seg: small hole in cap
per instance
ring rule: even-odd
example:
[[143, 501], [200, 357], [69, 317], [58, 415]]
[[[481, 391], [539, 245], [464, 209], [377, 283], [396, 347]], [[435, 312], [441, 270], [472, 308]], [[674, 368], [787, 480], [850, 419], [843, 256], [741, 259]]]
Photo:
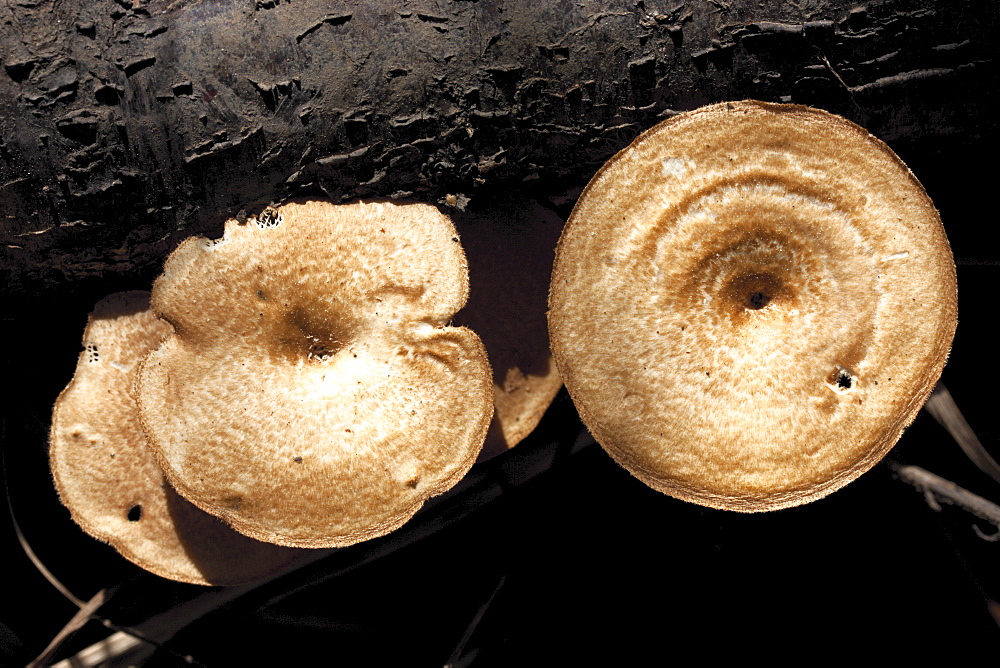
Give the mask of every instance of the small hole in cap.
[[855, 390], [858, 382], [858, 377], [851, 369], [838, 365], [829, 375], [827, 381], [829, 387], [839, 394], [845, 394]]
[[748, 296], [747, 300], [746, 307], [750, 309], [758, 310], [767, 305], [770, 301], [770, 296], [762, 291], [755, 291]]

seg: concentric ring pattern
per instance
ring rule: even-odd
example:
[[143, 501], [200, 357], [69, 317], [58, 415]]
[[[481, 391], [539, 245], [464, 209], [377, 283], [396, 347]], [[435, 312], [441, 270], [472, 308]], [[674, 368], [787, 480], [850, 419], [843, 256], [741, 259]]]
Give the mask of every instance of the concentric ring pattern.
[[584, 191], [560, 240], [550, 296], [550, 334], [559, 370], [588, 428], [615, 459], [650, 486], [683, 499], [714, 507], [751, 512], [797, 505], [822, 497], [861, 475], [891, 448], [930, 392], [944, 365], [957, 322], [954, 262], [939, 217], [917, 180], [889, 148], [849, 121], [815, 109], [748, 101], [714, 105], [676, 116], [644, 134], [605, 165]]

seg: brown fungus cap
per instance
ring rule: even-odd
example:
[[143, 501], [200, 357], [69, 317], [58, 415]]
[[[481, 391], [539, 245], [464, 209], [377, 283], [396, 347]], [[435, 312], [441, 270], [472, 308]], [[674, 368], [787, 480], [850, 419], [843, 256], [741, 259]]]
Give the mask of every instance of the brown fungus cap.
[[718, 104], [678, 115], [643, 134], [602, 168], [582, 194], [560, 239], [551, 288], [549, 324], [553, 350], [561, 375], [588, 428], [617, 461], [651, 487], [682, 499], [717, 508], [756, 512], [803, 504], [835, 491], [874, 465], [891, 448], [926, 399], [942, 371], [956, 327], [956, 281], [952, 255], [937, 212], [916, 179], [890, 149], [848, 120], [811, 108], [748, 101]]
[[509, 200], [483, 213], [457, 215], [455, 222], [463, 237], [473, 287], [468, 304], [456, 315], [455, 323], [469, 327], [482, 337], [493, 369], [494, 416], [478, 461], [484, 461], [513, 447], [532, 432], [562, 386], [550, 349], [546, 321], [548, 285], [551, 275], [555, 246], [564, 223], [553, 211], [532, 200]]
[[168, 486], [139, 426], [138, 408], [131, 392], [140, 360], [170, 335], [171, 327], [150, 312], [148, 292], [125, 292], [109, 296], [96, 304], [84, 334], [84, 345], [73, 380], [60, 395], [54, 409], [50, 443], [51, 469], [60, 497], [76, 522], [89, 534], [112, 545], [126, 558], [151, 572], [167, 578], [195, 584], [232, 585], [254, 581], [274, 574], [304, 554], [301, 550], [262, 543], [235, 532], [219, 520], [186, 502]]
[[481, 342], [471, 330], [445, 326], [468, 297], [466, 260], [453, 225], [433, 207], [418, 204], [364, 203], [341, 205], [311, 201], [285, 204], [243, 224], [229, 220], [222, 239], [189, 238], [171, 255], [153, 289], [153, 309], [175, 327], [175, 334], [144, 361], [138, 386], [141, 420], [168, 479], [183, 496], [251, 537], [285, 545], [307, 547], [345, 546], [390, 532], [411, 517], [426, 499], [450, 488], [469, 470], [481, 448], [492, 413], [490, 370]]

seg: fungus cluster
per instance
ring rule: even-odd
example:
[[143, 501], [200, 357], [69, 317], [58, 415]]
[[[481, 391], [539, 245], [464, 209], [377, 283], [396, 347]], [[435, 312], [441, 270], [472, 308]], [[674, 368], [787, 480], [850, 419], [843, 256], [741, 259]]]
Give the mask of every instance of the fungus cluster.
[[874, 465], [894, 444], [931, 392], [945, 363], [956, 326], [955, 266], [938, 214], [915, 177], [885, 145], [845, 119], [807, 107], [748, 102], [718, 104], [675, 116], [645, 133], [606, 164], [583, 191], [559, 242], [551, 287], [549, 325], [553, 351], [560, 374], [586, 425], [615, 460], [653, 488], [687, 501], [744, 512], [766, 511], [810, 502], [840, 488]]
[[[454, 225], [431, 206], [382, 203], [339, 205], [313, 201], [289, 203], [242, 224], [230, 220], [221, 239], [189, 238], [170, 256], [152, 291], [151, 311], [141, 308], [142, 297], [131, 293], [100, 304], [90, 320], [77, 373], [54, 410], [51, 444], [52, 469], [62, 498], [82, 526], [149, 570], [178, 579], [199, 580], [122, 549], [121, 530], [148, 528], [162, 517], [165, 532], [182, 533], [177, 507], [201, 517], [271, 555], [277, 569], [300, 551], [290, 548], [344, 546], [387, 533], [408, 520], [427, 499], [452, 487], [476, 461], [492, 415], [493, 393], [490, 369], [482, 343], [471, 330], [447, 325], [469, 295], [466, 262]], [[131, 479], [146, 486], [134, 495], [113, 492]], [[103, 505], [97, 520], [85, 517], [87, 505]], [[114, 475], [106, 472], [112, 455], [118, 462]], [[93, 487], [86, 501], [75, 490]], [[121, 465], [126, 448], [134, 463]]]
[[470, 255], [479, 294], [458, 320], [481, 330], [496, 364], [493, 376], [483, 343], [470, 328], [449, 325], [469, 297], [468, 265], [454, 225], [433, 207], [418, 204], [291, 202], [243, 223], [229, 221], [220, 239], [190, 238], [170, 255], [147, 303], [147, 293], [125, 293], [103, 300], [91, 316], [76, 374], [54, 407], [50, 461], [60, 496], [80, 525], [150, 571], [188, 582], [231, 584], [266, 576], [296, 560], [305, 548], [345, 546], [385, 534], [407, 521], [427, 499], [452, 487], [475, 462], [490, 431], [484, 458], [512, 446], [532, 430], [564, 380], [584, 422], [612, 457], [654, 489], [707, 506], [755, 513], [819, 499], [861, 475], [891, 448], [932, 390], [946, 359], [956, 324], [956, 273], [940, 219], [919, 183], [888, 147], [844, 119], [810, 108], [749, 101], [714, 105], [676, 116], [644, 134], [605, 165], [584, 190], [559, 240], [549, 292], [549, 356], [544, 323], [546, 277], [560, 221], [536, 207], [514, 207], [462, 225], [470, 229]]
[[264, 578], [293, 563], [304, 551], [265, 543], [243, 536], [182, 498], [166, 482], [140, 426], [133, 386], [140, 361], [170, 335], [172, 327], [149, 311], [149, 292], [117, 293], [97, 302], [84, 333], [84, 347], [73, 379], [56, 400], [50, 440], [50, 465], [59, 495], [77, 523], [91, 535], [109, 543], [131, 562], [164, 577], [195, 584], [232, 585]]

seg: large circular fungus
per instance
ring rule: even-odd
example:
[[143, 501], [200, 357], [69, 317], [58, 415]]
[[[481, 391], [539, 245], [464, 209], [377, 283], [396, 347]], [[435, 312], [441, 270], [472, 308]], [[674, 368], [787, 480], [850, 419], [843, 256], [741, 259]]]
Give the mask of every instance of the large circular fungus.
[[203, 512], [177, 495], [167, 484], [140, 428], [132, 387], [140, 361], [169, 335], [172, 329], [149, 310], [149, 292], [125, 292], [108, 296], [95, 305], [84, 334], [84, 345], [73, 380], [60, 395], [54, 407], [50, 441], [50, 465], [59, 495], [74, 519], [87, 533], [114, 546], [125, 558], [160, 576], [194, 584], [233, 585], [266, 578], [297, 560], [305, 551], [256, 541], [232, 530], [217, 518]]
[[550, 296], [550, 334], [558, 369], [586, 425], [612, 457], [647, 484], [672, 496], [709, 506], [751, 513], [807, 503], [838, 489], [869, 469], [892, 447], [930, 393], [944, 366], [957, 323], [955, 266], [938, 214], [917, 180], [891, 150], [850, 121], [812, 108], [747, 101], [718, 104], [675, 116], [643, 134], [602, 168], [581, 195], [559, 243]]
[[427, 498], [449, 489], [473, 466], [492, 416], [491, 374], [482, 343], [471, 330], [446, 325], [468, 298], [467, 263], [452, 223], [430, 205], [369, 203], [342, 205], [311, 201], [288, 203], [241, 224], [230, 220], [221, 239], [190, 238], [169, 257], [153, 290], [152, 309], [175, 328], [174, 334], [143, 362], [138, 385], [141, 421], [168, 480], [184, 497], [251, 537], [284, 545], [307, 547], [345, 546], [390, 532], [411, 517]]

